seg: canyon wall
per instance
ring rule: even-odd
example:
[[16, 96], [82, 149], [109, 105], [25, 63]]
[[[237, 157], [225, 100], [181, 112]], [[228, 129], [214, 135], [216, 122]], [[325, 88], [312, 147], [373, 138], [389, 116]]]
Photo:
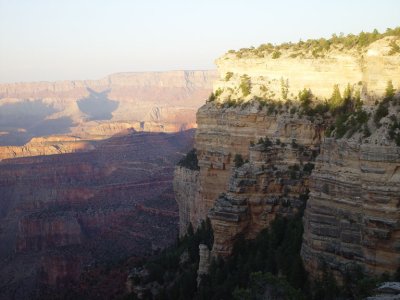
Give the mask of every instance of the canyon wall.
[[80, 138], [75, 136], [49, 136], [47, 137], [41, 137], [33, 138], [26, 144], [22, 146], [0, 146], [0, 160], [12, 158], [32, 156], [50, 155], [57, 154], [69, 153], [92, 150], [96, 147], [94, 141], [86, 140]]
[[[211, 102], [200, 108], [197, 114], [198, 127], [196, 131], [195, 143], [200, 171], [192, 171], [178, 166], [175, 172], [175, 194], [180, 207], [184, 208], [181, 231], [186, 228], [189, 221], [196, 227], [205, 219], [221, 194], [227, 191], [233, 192], [237, 190], [235, 185], [239, 183], [231, 178], [235, 175], [234, 160], [235, 155], [239, 154], [243, 156], [244, 160], [249, 159], [251, 172], [245, 176], [254, 176], [255, 182], [257, 177], [268, 186], [265, 176], [272, 176], [271, 174], [262, 176], [258, 173], [267, 173], [266, 169], [261, 172], [261, 166], [269, 164], [261, 162], [266, 158], [266, 154], [254, 154], [261, 152], [255, 147], [250, 147], [250, 143], [256, 143], [261, 138], [269, 137], [273, 142], [277, 140], [288, 147], [277, 146], [284, 152], [274, 157], [270, 163], [270, 167], [281, 164], [283, 169], [291, 165], [307, 163], [308, 159], [303, 158], [301, 154], [295, 154], [300, 151], [291, 147], [293, 141], [304, 152], [316, 150], [321, 138], [321, 128], [306, 119], [296, 119], [286, 111], [276, 116], [269, 115], [266, 108], [261, 109], [256, 103], [245, 108], [238, 107], [234, 108], [221, 108]], [[284, 185], [276, 193], [283, 193]], [[260, 193], [264, 194], [268, 187], [264, 187]], [[251, 189], [247, 193], [247, 197], [252, 193]], [[246, 195], [240, 195], [243, 199]], [[226, 223], [224, 227], [229, 227]], [[260, 227], [254, 231], [259, 231]]]
[[326, 265], [330, 269], [335, 271], [336, 275], [350, 271], [357, 264], [363, 267], [365, 271], [371, 274], [394, 273], [400, 265], [399, 239], [400, 235], [400, 147], [352, 143], [344, 140], [325, 139], [321, 147], [321, 152], [317, 159], [316, 166], [312, 174], [310, 189], [310, 197], [308, 201], [304, 219], [305, 230], [302, 249], [302, 255], [307, 269], [314, 275]]
[[[385, 37], [364, 48], [345, 50], [333, 47], [324, 57], [293, 57], [283, 50], [281, 56], [273, 58], [269, 56], [257, 57], [251, 54], [230, 52], [216, 61], [220, 76], [214, 85], [214, 98], [198, 110], [195, 143], [200, 170], [195, 173], [178, 168], [175, 172], [175, 191], [181, 212], [181, 234], [190, 222], [196, 227], [206, 218], [210, 218], [214, 233], [213, 255], [224, 256], [230, 255], [234, 242], [239, 238], [253, 238], [277, 216], [292, 216], [305, 207], [302, 255], [305, 267], [313, 276], [317, 276], [326, 265], [339, 277], [356, 264], [369, 274], [393, 273], [400, 265], [399, 230], [399, 150], [392, 136], [400, 132], [395, 126], [400, 118], [399, 97], [385, 104], [388, 109], [384, 116], [377, 120], [373, 118], [383, 106], [373, 104], [376, 99], [382, 101], [388, 81], [392, 80], [395, 90], [400, 87], [400, 53], [390, 54], [389, 44], [397, 40], [393, 37]], [[307, 115], [296, 94], [304, 88], [311, 88], [314, 102], [330, 98], [336, 83], [341, 91], [349, 84], [353, 91], [359, 91], [364, 104], [366, 134], [350, 125], [347, 130], [352, 133], [340, 138], [324, 138], [325, 130], [336, 121], [331, 113]], [[282, 84], [288, 83], [287, 100], [282, 98]], [[242, 160], [237, 163], [238, 154]]]

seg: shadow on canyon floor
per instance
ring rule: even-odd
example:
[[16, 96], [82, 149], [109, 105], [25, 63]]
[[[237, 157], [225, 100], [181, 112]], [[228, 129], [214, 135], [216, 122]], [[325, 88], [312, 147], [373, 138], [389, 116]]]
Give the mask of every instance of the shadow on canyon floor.
[[68, 133], [73, 123], [69, 117], [63, 117], [56, 119], [46, 119], [52, 114], [57, 112], [57, 109], [47, 104], [41, 100], [36, 100], [34, 101], [26, 101], [15, 103], [8, 103], [0, 106], [0, 132], [4, 132], [0, 137], [0, 146], [9, 146], [13, 145], [17, 146], [21, 146], [28, 142], [31, 138], [39, 136]]
[[84, 113], [89, 116], [89, 120], [110, 120], [112, 117], [112, 112], [116, 110], [120, 102], [108, 99], [108, 95], [110, 91], [109, 89], [101, 92], [96, 92], [88, 87], [89, 94], [90, 93], [88, 97], [78, 100], [77, 104], [80, 110]]

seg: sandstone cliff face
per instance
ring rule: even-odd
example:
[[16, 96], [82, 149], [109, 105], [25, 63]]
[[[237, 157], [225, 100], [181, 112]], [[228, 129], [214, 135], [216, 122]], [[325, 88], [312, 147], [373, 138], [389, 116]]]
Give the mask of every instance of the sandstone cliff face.
[[[197, 149], [200, 168], [197, 207], [188, 216], [195, 216], [194, 225], [207, 216], [211, 219], [214, 232], [213, 255], [224, 256], [231, 254], [233, 244], [238, 237], [253, 238], [278, 215], [290, 216], [305, 204], [304, 197], [309, 188], [311, 192], [304, 219], [305, 225], [304, 242], [302, 252], [306, 267], [315, 276], [323, 268], [323, 264], [343, 275], [347, 268], [352, 268], [356, 262], [371, 274], [380, 274], [384, 272], [394, 272], [399, 266], [398, 230], [399, 210], [399, 148], [387, 140], [387, 125], [383, 125], [360, 143], [360, 137], [338, 140], [323, 138], [323, 127], [306, 119], [291, 116], [286, 113], [271, 116], [264, 110], [255, 105], [228, 108], [208, 103], [199, 110], [195, 145]], [[310, 177], [304, 172], [292, 175], [296, 164], [300, 171], [318, 154], [321, 143], [323, 148], [317, 159], [317, 166]], [[261, 137], [268, 137], [273, 143], [267, 150], [261, 145], [250, 146], [250, 141], [256, 141]], [[235, 168], [232, 160], [235, 154], [240, 154], [250, 161], [239, 168]], [[398, 114], [395, 108], [390, 108], [391, 113]]]
[[[389, 55], [391, 47], [389, 45], [394, 37], [386, 37], [373, 43], [363, 50], [345, 50], [333, 47], [323, 58], [308, 57], [304, 58], [291, 56], [294, 52], [282, 50], [281, 56], [275, 59], [270, 55], [263, 57], [251, 55], [238, 58], [235, 53], [228, 53], [215, 61], [221, 78], [214, 85], [214, 90], [220, 89], [224, 91], [221, 98], [243, 98], [238, 88], [241, 82], [241, 76], [247, 74], [251, 79], [252, 89], [251, 94], [243, 99], [251, 99], [254, 95], [262, 97], [266, 95], [273, 99], [282, 99], [282, 82], [288, 85], [288, 96], [290, 100], [296, 97], [299, 91], [305, 88], [310, 89], [315, 96], [321, 100], [330, 98], [333, 86], [337, 84], [342, 91], [349, 84], [361, 91], [362, 99], [365, 103], [371, 103], [384, 94], [387, 81], [391, 79], [396, 87], [400, 86], [400, 75], [398, 68], [400, 61], [400, 54]], [[225, 79], [227, 72], [233, 73], [230, 79]]]
[[48, 155], [86, 151], [93, 150], [95, 147], [93, 141], [84, 140], [77, 137], [67, 136], [52, 136], [46, 137], [34, 138], [29, 142], [23, 146], [0, 146], [0, 160], [12, 158], [33, 156]]
[[[189, 175], [183, 170], [176, 171], [175, 188], [179, 204], [183, 209], [181, 216], [184, 226], [191, 222], [196, 228], [205, 217], [210, 218], [214, 232], [213, 255], [229, 256], [233, 244], [239, 237], [252, 238], [272, 221], [278, 215], [291, 216], [305, 204], [306, 194], [310, 189], [310, 195], [305, 212], [302, 255], [306, 267], [312, 276], [318, 275], [324, 263], [339, 276], [356, 263], [371, 274], [380, 274], [385, 271], [392, 272], [400, 266], [399, 235], [399, 150], [392, 137], [400, 133], [393, 125], [399, 118], [398, 98], [387, 105], [387, 113], [380, 121], [372, 120], [380, 106], [372, 106], [372, 100], [382, 99], [388, 81], [392, 80], [395, 90], [400, 86], [400, 75], [397, 71], [400, 63], [400, 53], [389, 54], [389, 45], [395, 38], [385, 37], [360, 50], [341, 50], [335, 47], [323, 57], [293, 57], [289, 51], [274, 59], [270, 56], [259, 57], [250, 55], [238, 56], [234, 53], [228, 53], [216, 61], [221, 78], [214, 84], [215, 99], [200, 108], [197, 113], [198, 126], [195, 141], [200, 170], [195, 176]], [[331, 124], [319, 117], [305, 117], [301, 113], [292, 113], [290, 107], [294, 103], [294, 108], [299, 109], [301, 105], [296, 104], [296, 95], [305, 88], [311, 89], [316, 101], [330, 98], [334, 84], [342, 91], [348, 84], [355, 91], [359, 90], [364, 104], [368, 137], [358, 128], [348, 128], [352, 133], [339, 140], [324, 138], [324, 130]], [[258, 139], [267, 137], [272, 143], [266, 149], [257, 144]], [[235, 167], [234, 158], [239, 153], [245, 162], [243, 166]], [[287, 88], [288, 102], [283, 101], [282, 85]], [[311, 176], [309, 167], [316, 157], [316, 167]], [[244, 96], [246, 88], [249, 93]]]
[[198, 126], [195, 139], [195, 147], [197, 151], [200, 169], [200, 176], [199, 176], [201, 200], [198, 209], [200, 218], [204, 218], [213, 206], [215, 201], [221, 193], [226, 191], [227, 189], [234, 157], [237, 153], [243, 155], [244, 159], [249, 159], [249, 150], [250, 142], [256, 142], [261, 138], [268, 137], [273, 140], [278, 139], [283, 143], [288, 144], [295, 140], [300, 144], [309, 146], [317, 143], [320, 139], [320, 129], [309, 121], [305, 120], [298, 120], [290, 117], [290, 115], [285, 113], [278, 116], [272, 116], [264, 109], [260, 110], [258, 105], [252, 105], [245, 108], [221, 108], [213, 104], [207, 104], [199, 109], [197, 116]]
[[[214, 104], [206, 104], [197, 112], [198, 128], [196, 132], [195, 145], [201, 171], [193, 171], [180, 167], [176, 169], [174, 181], [176, 199], [179, 205], [181, 230], [185, 230], [190, 222], [196, 227], [208, 216], [211, 220], [214, 231], [214, 242], [213, 253], [220, 256], [228, 255], [232, 249], [233, 242], [241, 235], [252, 238], [272, 221], [277, 214], [293, 214], [303, 203], [297, 198], [306, 192], [308, 174], [303, 177], [303, 166], [313, 159], [313, 154], [317, 151], [321, 136], [321, 128], [307, 120], [294, 118], [287, 112], [272, 116], [255, 104], [242, 108], [221, 108]], [[234, 168], [234, 158], [237, 153], [250, 161], [238, 170]], [[261, 145], [250, 146], [251, 141], [256, 143], [261, 138], [270, 138], [274, 145], [266, 148]], [[300, 168], [291, 172], [291, 167]]]
[[[232, 168], [226, 192], [219, 195], [208, 214], [214, 231], [214, 238], [213, 255], [226, 256], [231, 253], [233, 244], [238, 238], [243, 237], [250, 239], [255, 238], [258, 233], [265, 228], [278, 216], [292, 216], [304, 207], [308, 189], [308, 179], [310, 171], [306, 168], [312, 167], [312, 162], [317, 151], [319, 142], [318, 127], [310, 128], [314, 132], [316, 139], [303, 144], [307, 139], [302, 139], [299, 131], [293, 144], [274, 140], [267, 146], [260, 144], [249, 147], [249, 162], [238, 168]], [[301, 122], [295, 121], [300, 128], [305, 125]]]
[[310, 197], [307, 204], [304, 221], [305, 229], [302, 253], [306, 268], [313, 274], [322, 269], [323, 263], [338, 274], [342, 274], [351, 269], [356, 264], [360, 264], [369, 274], [393, 273], [400, 265], [399, 239], [400, 229], [400, 213], [399, 209], [400, 199], [400, 147], [378, 146], [366, 144], [356, 144], [345, 141], [336, 141], [332, 139], [326, 139], [321, 147], [321, 152], [311, 178]]

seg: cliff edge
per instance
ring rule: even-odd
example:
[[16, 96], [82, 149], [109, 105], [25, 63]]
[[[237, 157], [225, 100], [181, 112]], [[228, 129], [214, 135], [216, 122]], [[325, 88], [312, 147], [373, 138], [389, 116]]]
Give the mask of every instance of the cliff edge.
[[252, 239], [278, 216], [290, 217], [304, 210], [304, 234], [301, 254], [306, 268], [314, 277], [327, 267], [339, 278], [356, 265], [369, 274], [393, 273], [400, 265], [400, 253], [397, 241], [400, 227], [399, 203], [400, 169], [400, 100], [396, 91], [400, 86], [400, 37], [396, 29], [380, 35], [368, 34], [365, 43], [363, 35], [331, 38], [276, 46], [267, 44], [259, 47], [230, 51], [216, 61], [220, 75], [208, 100], [197, 112], [197, 128], [195, 140], [199, 170], [189, 172], [180, 166], [175, 172], [175, 191], [181, 211], [181, 235], [190, 222], [196, 228], [206, 217], [210, 218], [214, 233], [213, 255], [229, 256], [234, 243], [241, 237]]

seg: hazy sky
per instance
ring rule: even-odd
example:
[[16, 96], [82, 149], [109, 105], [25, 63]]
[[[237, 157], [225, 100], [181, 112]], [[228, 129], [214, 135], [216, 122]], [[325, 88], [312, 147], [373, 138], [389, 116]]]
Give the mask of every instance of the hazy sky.
[[228, 50], [254, 46], [267, 42], [276, 43], [310, 38], [329, 37], [333, 33], [355, 33], [377, 29], [382, 32], [388, 27], [400, 26], [400, 0], [304, 0], [300, 1], [266, 0], [93, 0], [0, 0], [0, 82], [76, 79], [97, 79], [114, 72], [189, 69], [205, 69], [214, 68], [213, 61]]

